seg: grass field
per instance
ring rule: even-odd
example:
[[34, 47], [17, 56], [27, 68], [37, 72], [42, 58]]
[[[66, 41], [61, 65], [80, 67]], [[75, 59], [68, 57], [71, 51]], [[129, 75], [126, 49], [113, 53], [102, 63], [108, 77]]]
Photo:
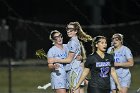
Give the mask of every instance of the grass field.
[[[50, 70], [48, 70], [47, 66], [36, 66], [32, 65], [34, 66], [29, 65], [31, 66], [25, 66], [13, 67], [12, 70], [12, 93], [53, 93], [53, 92], [50, 87], [46, 90], [38, 90], [37, 87], [38, 85], [42, 85], [41, 86], [45, 84], [50, 82]], [[132, 77], [132, 82], [129, 93], [134, 93], [140, 86], [140, 63], [139, 65], [135, 65], [132, 69], [131, 67]], [[0, 67], [0, 93], [8, 93], [8, 68], [6, 67]]]
[[[49, 69], [48, 71], [47, 67], [15, 67], [17, 68], [12, 68], [12, 93], [30, 93], [28, 92], [32, 93], [30, 92], [37, 93], [46, 93], [46, 91], [44, 90], [38, 90], [37, 87], [39, 85], [43, 85], [49, 82], [50, 82], [50, 78], [49, 73], [50, 75]], [[8, 69], [6, 68], [0, 68], [0, 93], [8, 93]], [[52, 92], [51, 91], [51, 89], [46, 90], [48, 91], [48, 93]]]

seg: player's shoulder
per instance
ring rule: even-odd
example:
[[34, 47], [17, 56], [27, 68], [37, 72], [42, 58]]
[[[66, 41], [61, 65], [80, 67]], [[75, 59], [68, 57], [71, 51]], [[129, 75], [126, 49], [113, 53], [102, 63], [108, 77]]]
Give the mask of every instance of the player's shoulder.
[[86, 60], [88, 60], [85, 62], [89, 62], [88, 63], [92, 61], [93, 63], [94, 57], [94, 53], [92, 53], [88, 55]]
[[123, 45], [122, 47], [125, 49], [130, 49], [128, 47]]
[[49, 49], [49, 51], [53, 51], [57, 48], [54, 46], [53, 46]]
[[69, 45], [76, 43], [74, 39], [70, 39], [68, 42], [68, 44], [71, 44]]
[[97, 53], [92, 53], [87, 56], [89, 58], [94, 58], [96, 54]]
[[63, 44], [63, 48], [66, 49], [68, 49], [68, 45], [67, 44]]
[[130, 50], [130, 48], [128, 48], [128, 47], [123, 45], [122, 48], [124, 50]]
[[67, 44], [63, 44], [64, 47], [67, 47]]
[[115, 47], [112, 46], [107, 49], [110, 50]]

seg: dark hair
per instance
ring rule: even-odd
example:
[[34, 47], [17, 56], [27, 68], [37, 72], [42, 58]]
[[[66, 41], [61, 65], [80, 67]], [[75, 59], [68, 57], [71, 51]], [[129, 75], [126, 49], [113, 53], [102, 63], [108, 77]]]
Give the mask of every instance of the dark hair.
[[92, 46], [91, 44], [92, 48], [92, 49], [93, 54], [96, 50], [97, 51], [96, 43], [97, 45], [100, 41], [100, 39], [106, 39], [106, 37], [102, 36], [97, 36], [95, 37], [94, 37], [92, 41]]

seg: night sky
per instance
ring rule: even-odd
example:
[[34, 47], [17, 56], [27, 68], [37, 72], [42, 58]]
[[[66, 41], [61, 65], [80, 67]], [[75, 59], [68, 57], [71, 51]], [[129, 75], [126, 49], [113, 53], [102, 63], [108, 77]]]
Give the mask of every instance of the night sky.
[[[0, 9], [1, 13], [0, 14], [0, 18], [4, 18], [8, 19], [10, 25], [12, 30], [14, 30], [15, 25], [11, 25], [14, 21], [8, 18], [13, 17], [19, 19], [28, 20], [34, 22], [39, 22], [55, 24], [63, 24], [65, 25], [71, 21], [79, 21], [81, 25], [91, 25], [94, 23], [93, 20], [92, 10], [94, 5], [93, 2], [94, 0], [0, 0]], [[114, 27], [102, 28], [97, 31], [94, 29], [90, 29], [86, 28], [84, 29], [87, 33], [92, 35], [93, 36], [100, 35], [104, 35], [108, 37], [109, 39], [112, 35], [112, 34], [117, 32], [120, 33], [124, 34], [125, 39], [125, 43], [128, 47], [132, 49], [132, 50], [135, 55], [139, 55], [140, 51], [139, 52], [140, 42], [140, 37], [139, 39], [140, 33], [140, 24], [131, 25], [128, 23], [135, 21], [140, 21], [140, 0], [104, 0], [104, 1], [105, 1], [104, 5], [102, 5], [101, 12], [102, 20], [101, 18], [101, 23], [102, 25], [113, 24], [125, 23], [127, 24], [121, 27], [120, 26]], [[32, 55], [33, 51], [37, 49], [37, 48], [44, 47], [45, 47], [47, 51], [48, 49], [51, 45], [51, 42], [47, 39], [49, 34], [50, 30], [55, 29], [61, 30], [63, 34], [63, 30], [64, 32], [65, 28], [63, 28], [47, 27], [39, 25], [28, 24], [29, 31], [30, 31], [28, 40], [29, 44], [28, 45], [29, 49], [34, 49], [29, 51], [29, 55]], [[97, 0], [94, 1], [96, 2], [100, 1], [102, 2], [103, 0]], [[30, 43], [35, 44], [31, 47]], [[36, 28], [40, 30], [41, 31], [37, 31]], [[40, 42], [37, 44], [35, 43]], [[68, 40], [67, 37], [66, 40]], [[91, 2], [93, 3], [88, 3]], [[47, 45], [49, 44], [50, 46]]]
[[[93, 1], [91, 0], [0, 0], [0, 10], [2, 11], [1, 16], [2, 17], [4, 17], [11, 16], [25, 18], [23, 19], [37, 20], [55, 23], [64, 23], [70, 20], [76, 20], [80, 21], [84, 24], [91, 24], [92, 22], [91, 20], [92, 4], [88, 4], [90, 3], [86, 1]], [[138, 0], [112, 0], [104, 0], [105, 4], [102, 7], [102, 18], [109, 23], [117, 23], [131, 21], [138, 20], [140, 19], [139, 14], [140, 16], [139, 8], [140, 10], [140, 1]], [[103, 0], [95, 0], [96, 1], [100, 1], [102, 2]]]

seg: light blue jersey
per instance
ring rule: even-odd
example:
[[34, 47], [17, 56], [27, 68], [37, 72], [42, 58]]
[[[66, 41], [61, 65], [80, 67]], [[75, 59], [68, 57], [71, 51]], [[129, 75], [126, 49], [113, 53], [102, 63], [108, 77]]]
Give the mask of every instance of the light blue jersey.
[[[58, 69], [54, 69], [51, 73], [51, 83], [52, 89], [53, 89], [67, 88], [67, 76], [64, 66], [64, 64], [59, 63], [55, 63], [59, 65], [59, 68]], [[53, 47], [49, 49], [47, 56], [49, 58], [53, 58], [62, 59], [66, 58], [68, 53], [68, 49], [66, 44], [63, 44], [63, 49], [57, 48], [59, 47], [53, 46]]]
[[82, 73], [83, 69], [81, 65], [81, 61], [80, 61], [75, 58], [79, 55], [81, 55], [81, 48], [80, 43], [77, 37], [72, 37], [70, 41], [69, 41], [67, 45], [68, 45], [69, 52], [71, 52], [75, 54], [75, 55], [71, 63], [70, 64], [70, 76], [69, 77], [70, 87], [72, 87], [76, 86], [76, 85], [78, 82]]
[[[121, 46], [121, 48], [117, 50], [114, 50], [114, 54], [113, 52], [115, 62], [124, 63], [124, 62], [128, 62], [128, 59], [133, 58], [133, 56], [130, 49], [125, 46]], [[118, 67], [120, 68], [116, 68], [116, 71], [120, 82], [123, 87], [129, 87], [131, 82], [131, 74], [129, 68], [128, 68]], [[110, 47], [107, 52], [107, 53], [111, 53], [114, 47]], [[112, 79], [111, 78], [112, 89], [115, 89], [114, 85], [115, 87], [115, 85]]]
[[71, 63], [69, 64], [71, 64], [71, 68], [76, 68], [80, 66], [81, 61], [78, 61], [76, 58], [77, 56], [81, 54], [81, 48], [80, 43], [77, 37], [72, 37], [70, 41], [69, 41], [67, 45], [68, 45], [69, 52], [71, 52], [75, 53], [75, 55]]

